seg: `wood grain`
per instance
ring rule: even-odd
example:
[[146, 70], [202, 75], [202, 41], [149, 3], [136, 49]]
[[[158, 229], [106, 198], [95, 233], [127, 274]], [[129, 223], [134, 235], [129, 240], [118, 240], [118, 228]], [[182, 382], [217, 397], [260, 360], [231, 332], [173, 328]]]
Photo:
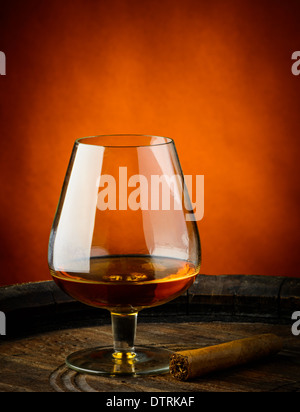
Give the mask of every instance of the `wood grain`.
[[284, 349], [278, 354], [271, 358], [241, 367], [237, 367], [187, 382], [181, 382], [177, 381], [169, 375], [133, 378], [109, 378], [80, 374], [70, 370], [64, 364], [65, 356], [74, 351], [93, 346], [109, 345], [111, 341], [111, 332], [110, 325], [104, 325], [52, 331], [8, 342], [3, 341], [0, 345], [0, 391], [5, 392], [29, 391], [40, 392], [146, 392], [221, 392], [225, 391], [238, 392], [300, 391], [300, 339], [292, 335], [289, 326], [254, 323], [192, 322], [176, 323], [159, 323], [151, 324], [142, 322], [138, 324], [137, 343], [164, 347], [175, 351], [207, 346], [247, 337], [260, 333], [275, 333], [284, 338]]
[[[245, 322], [290, 323], [292, 313], [300, 308], [300, 278], [241, 275], [219, 275], [213, 276], [199, 275], [190, 289], [181, 296], [164, 305], [143, 310], [139, 315], [144, 321], [160, 318], [169, 322], [190, 320], [210, 321], [215, 320]], [[6, 314], [7, 320], [7, 334], [9, 338], [22, 336], [34, 333], [38, 331], [46, 331], [60, 327], [70, 327], [81, 326], [82, 322], [97, 323], [99, 319], [104, 322], [109, 323], [110, 317], [107, 311], [89, 307], [78, 302], [68, 296], [57, 287], [53, 281], [47, 281], [0, 287], [0, 310]]]
[[6, 336], [0, 336], [0, 391], [5, 392], [30, 391], [41, 392], [156, 392], [275, 391], [300, 391], [300, 337], [293, 336], [291, 329], [292, 322], [291, 318], [292, 312], [300, 310], [300, 278], [234, 275], [209, 276], [201, 275], [187, 292], [173, 301], [161, 306], [140, 311], [136, 343], [164, 347], [175, 351], [202, 347], [244, 338], [263, 333], [274, 333], [284, 338], [284, 349], [272, 358], [241, 367], [237, 367], [188, 382], [175, 381], [169, 374], [155, 377], [123, 378], [107, 378], [78, 374], [65, 367], [65, 357], [74, 351], [90, 347], [112, 344], [110, 317], [107, 311], [88, 307], [75, 301], [66, 295], [51, 281], [8, 286], [0, 288], [0, 310], [6, 314], [7, 332]]

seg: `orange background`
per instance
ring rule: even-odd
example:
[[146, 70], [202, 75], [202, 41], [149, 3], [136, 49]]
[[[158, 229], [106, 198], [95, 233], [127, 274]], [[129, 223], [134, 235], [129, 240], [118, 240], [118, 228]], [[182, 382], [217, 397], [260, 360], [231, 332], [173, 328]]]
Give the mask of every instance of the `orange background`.
[[7, 75], [0, 76], [1, 234], [1, 285], [50, 279], [47, 264], [47, 248], [49, 233], [74, 140], [82, 136], [111, 133], [138, 133], [170, 136], [175, 140], [184, 174], [205, 174], [205, 217], [199, 224], [203, 250], [202, 274], [250, 274], [300, 276], [299, 249], [300, 232], [299, 199], [299, 140], [300, 78], [291, 74], [292, 53], [299, 49], [299, 1], [199, 0], [80, 0], [22, 1], [1, 1], [0, 22], [0, 50], [7, 54]]

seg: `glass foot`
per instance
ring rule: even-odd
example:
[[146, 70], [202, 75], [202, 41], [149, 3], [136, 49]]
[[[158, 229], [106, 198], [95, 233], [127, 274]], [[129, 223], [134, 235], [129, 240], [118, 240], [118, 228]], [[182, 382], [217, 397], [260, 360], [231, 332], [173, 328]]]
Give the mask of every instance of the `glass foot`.
[[169, 372], [169, 362], [172, 352], [167, 349], [137, 346], [134, 352], [122, 353], [116, 353], [112, 347], [100, 347], [83, 350], [73, 353], [66, 358], [66, 363], [68, 367], [78, 372], [98, 375], [115, 376], [127, 375], [131, 376], [150, 375], [155, 375]]

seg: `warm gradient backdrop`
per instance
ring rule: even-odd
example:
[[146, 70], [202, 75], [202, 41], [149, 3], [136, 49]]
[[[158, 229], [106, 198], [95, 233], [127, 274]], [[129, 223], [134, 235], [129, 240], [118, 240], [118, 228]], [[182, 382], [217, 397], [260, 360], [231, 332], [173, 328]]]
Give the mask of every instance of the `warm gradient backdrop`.
[[291, 74], [292, 53], [300, 48], [300, 0], [207, 0], [48, 0], [1, 0], [0, 15], [0, 48], [7, 56], [7, 75], [0, 76], [1, 234], [0, 285], [50, 279], [47, 266], [47, 247], [49, 233], [74, 140], [81, 136], [110, 133], [139, 133], [169, 136], [175, 140], [185, 174], [205, 174], [205, 217], [199, 224], [203, 250], [202, 274], [251, 274], [300, 276], [299, 246], [300, 242], [299, 186], [300, 164], [299, 148], [300, 78]]

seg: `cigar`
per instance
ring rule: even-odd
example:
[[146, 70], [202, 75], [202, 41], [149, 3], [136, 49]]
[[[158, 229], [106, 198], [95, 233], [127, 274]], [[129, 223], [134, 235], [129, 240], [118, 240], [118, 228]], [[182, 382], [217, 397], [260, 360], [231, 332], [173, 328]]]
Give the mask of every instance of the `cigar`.
[[198, 349], [187, 350], [174, 353], [170, 358], [170, 374], [176, 379], [184, 381], [199, 377], [212, 372], [226, 369], [234, 366], [241, 365], [275, 354], [281, 350], [283, 346], [283, 339], [273, 334], [262, 334], [217, 345]]

